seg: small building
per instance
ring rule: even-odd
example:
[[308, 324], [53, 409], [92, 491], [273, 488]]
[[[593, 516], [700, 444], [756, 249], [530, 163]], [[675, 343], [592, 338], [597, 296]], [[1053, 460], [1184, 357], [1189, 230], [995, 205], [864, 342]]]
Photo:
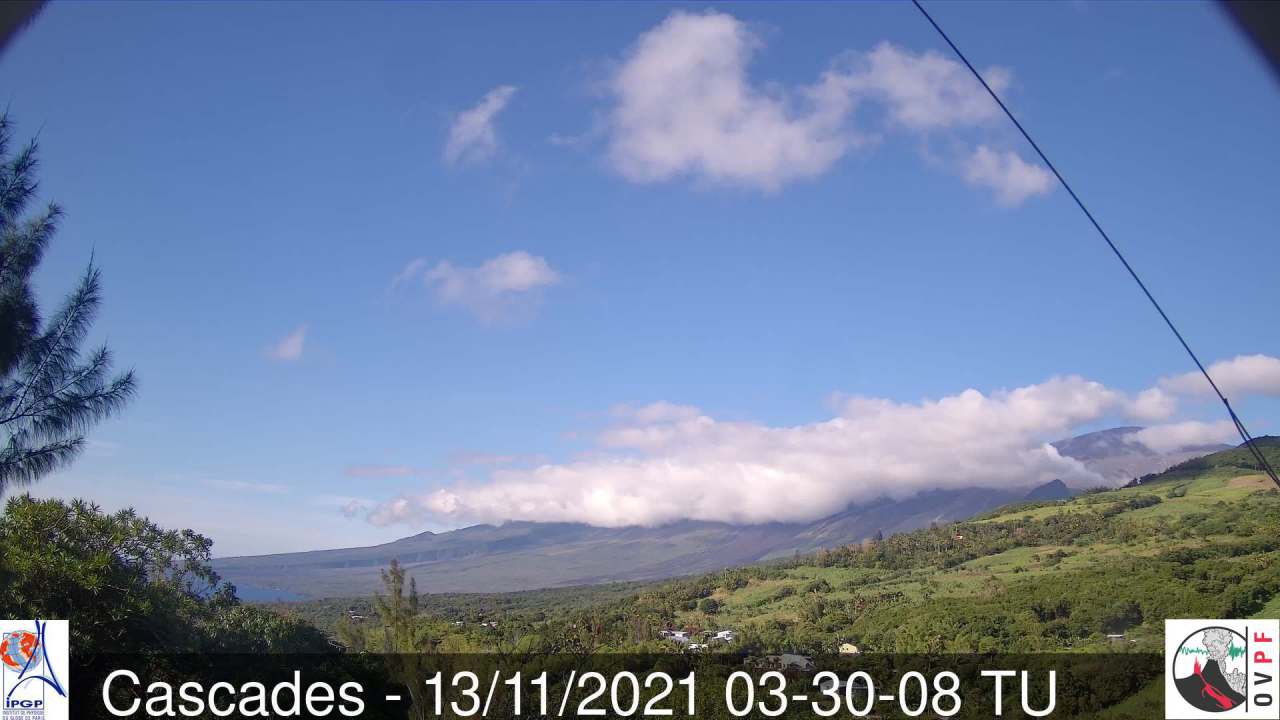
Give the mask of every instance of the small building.
[[672, 630], [668, 629], [659, 632], [660, 637], [680, 643], [685, 643], [689, 641], [689, 632], [682, 630]]
[[737, 638], [736, 631], [732, 630], [720, 630], [711, 635], [710, 640], [716, 642], [733, 643]]
[[838, 649], [838, 653], [842, 655], [857, 655], [862, 653], [859, 647], [851, 643], [846, 642], [839, 645]]
[[686, 650], [690, 652], [701, 652], [707, 649], [708, 645], [704, 643], [690, 643], [686, 646]]

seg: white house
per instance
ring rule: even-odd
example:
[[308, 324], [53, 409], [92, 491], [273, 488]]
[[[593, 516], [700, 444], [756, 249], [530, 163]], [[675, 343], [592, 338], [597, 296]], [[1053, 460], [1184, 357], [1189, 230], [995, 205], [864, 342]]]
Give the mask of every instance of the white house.
[[732, 630], [720, 630], [711, 636], [711, 641], [730, 643], [734, 642], [736, 639], [736, 631]]
[[687, 643], [689, 640], [689, 635], [687, 631], [679, 630], [663, 630], [658, 633], [662, 638], [671, 640], [678, 643]]

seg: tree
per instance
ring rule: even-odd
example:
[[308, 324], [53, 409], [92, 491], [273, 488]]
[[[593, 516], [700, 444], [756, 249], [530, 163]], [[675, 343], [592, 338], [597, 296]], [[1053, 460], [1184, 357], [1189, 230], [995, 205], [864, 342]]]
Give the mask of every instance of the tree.
[[704, 613], [711, 615], [718, 613], [721, 607], [721, 603], [717, 600], [713, 598], [707, 598], [702, 600], [699, 606], [700, 610]]
[[344, 613], [339, 618], [335, 627], [336, 637], [347, 652], [358, 653], [364, 653], [367, 647], [367, 639], [364, 629]]
[[405, 591], [406, 572], [397, 559], [393, 559], [388, 569], [380, 571], [385, 593], [378, 594], [374, 601], [383, 626], [384, 640], [383, 652], [411, 653], [420, 651], [427, 644], [417, 638], [417, 618], [419, 610], [419, 598], [416, 586], [416, 580], [410, 576], [407, 595]]
[[826, 604], [821, 595], [814, 594], [806, 598], [801, 608], [801, 617], [810, 624], [815, 624], [821, 621], [826, 612]]
[[330, 649], [322, 633], [306, 623], [238, 602], [234, 586], [223, 581], [210, 566], [210, 540], [190, 530], [165, 530], [127, 509], [109, 515], [87, 501], [38, 500], [24, 495], [9, 499], [0, 524], [0, 618], [71, 618], [71, 646], [76, 653], [193, 652], [285, 652], [324, 651]]
[[[425, 696], [427, 691], [420, 680], [428, 675], [434, 662], [425, 652], [431, 648], [431, 641], [418, 633], [419, 598], [415, 579], [409, 576], [408, 592], [405, 591], [406, 571], [397, 559], [392, 559], [389, 569], [381, 571], [384, 592], [375, 596], [375, 606], [382, 624], [384, 665], [387, 674], [409, 691], [413, 716], [426, 720], [429, 703]], [[347, 645], [350, 651], [353, 645]]]
[[12, 124], [7, 115], [0, 115], [0, 424], [6, 437], [0, 451], [0, 492], [12, 484], [25, 485], [70, 462], [82, 450], [86, 430], [120, 409], [135, 392], [133, 371], [110, 377], [112, 358], [105, 344], [82, 358], [81, 347], [100, 307], [100, 273], [91, 261], [77, 287], [47, 321], [43, 321], [31, 287], [31, 278], [57, 228], [63, 211], [54, 203], [30, 217], [24, 216], [37, 191], [37, 146], [34, 140], [10, 158]]

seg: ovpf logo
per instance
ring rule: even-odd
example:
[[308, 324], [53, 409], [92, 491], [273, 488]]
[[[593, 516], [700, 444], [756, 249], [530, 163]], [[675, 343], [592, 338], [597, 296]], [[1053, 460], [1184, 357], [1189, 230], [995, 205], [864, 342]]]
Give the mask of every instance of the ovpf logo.
[[0, 720], [66, 720], [69, 716], [69, 703], [66, 683], [68, 679], [68, 623], [64, 620], [23, 620], [0, 621], [0, 702]]
[[1274, 720], [1280, 717], [1280, 682], [1277, 669], [1280, 665], [1280, 620], [1166, 620], [1165, 633], [1166, 646], [1165, 715], [1167, 720], [1197, 720], [1203, 718], [1263, 718]]

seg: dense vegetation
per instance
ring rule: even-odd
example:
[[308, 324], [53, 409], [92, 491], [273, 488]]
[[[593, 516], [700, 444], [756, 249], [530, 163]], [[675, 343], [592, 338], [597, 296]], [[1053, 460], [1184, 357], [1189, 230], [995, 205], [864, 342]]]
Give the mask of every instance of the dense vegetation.
[[305, 621], [238, 602], [234, 587], [222, 581], [208, 566], [211, 541], [191, 531], [164, 530], [129, 510], [110, 514], [85, 501], [36, 500], [27, 495], [9, 499], [0, 526], [0, 617], [70, 619], [72, 653], [125, 652], [300, 652], [333, 650], [324, 635]]
[[[627, 582], [502, 593], [426, 593], [419, 596], [420, 614], [450, 623], [479, 624], [491, 618], [525, 616], [539, 622], [566, 613], [595, 607], [608, 602], [628, 599], [647, 589], [657, 587], [670, 581]], [[377, 618], [375, 597], [339, 597], [296, 602], [270, 602], [262, 604], [277, 611], [302, 618], [334, 636], [339, 624], [352, 616], [373, 621]]]

